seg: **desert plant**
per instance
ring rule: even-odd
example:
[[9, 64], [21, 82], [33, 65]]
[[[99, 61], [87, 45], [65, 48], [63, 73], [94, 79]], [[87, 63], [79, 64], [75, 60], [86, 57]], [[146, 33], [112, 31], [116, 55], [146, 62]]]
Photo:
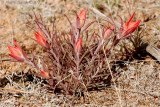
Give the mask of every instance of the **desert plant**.
[[[37, 59], [35, 55], [32, 55], [32, 59], [27, 57], [23, 50], [22, 50], [14, 40], [15, 47], [9, 46], [8, 47], [11, 52], [10, 56], [17, 60], [19, 62], [24, 62], [36, 68], [38, 72], [35, 75], [38, 77], [42, 77], [48, 84], [48, 88], [68, 94], [74, 94], [78, 92], [83, 92], [88, 90], [91, 84], [95, 83], [103, 77], [98, 75], [102, 73], [107, 71], [107, 67], [106, 59], [109, 55], [112, 49], [122, 40], [133, 36], [131, 33], [135, 31], [135, 29], [139, 26], [140, 20], [135, 22], [131, 21], [134, 15], [134, 13], [125, 25], [123, 25], [123, 21], [120, 16], [121, 22], [121, 27], [117, 30], [116, 24], [114, 22], [108, 22], [107, 26], [100, 29], [101, 32], [99, 33], [95, 31], [91, 36], [86, 31], [86, 35], [84, 37], [84, 33], [92, 24], [98, 21], [93, 21], [86, 25], [86, 16], [88, 9], [84, 11], [82, 10], [78, 15], [75, 11], [76, 21], [76, 25], [74, 26], [70, 19], [65, 15], [71, 27], [71, 29], [69, 33], [60, 32], [56, 31], [55, 26], [55, 19], [53, 23], [52, 31], [45, 25], [41, 17], [39, 18], [35, 14], [35, 21], [38, 29], [34, 29], [36, 39], [34, 39], [37, 43], [41, 45], [42, 48], [44, 48], [44, 55], [41, 60], [42, 68], [37, 63]], [[109, 47], [108, 49], [105, 47]], [[111, 72], [107, 72], [108, 74]], [[111, 45], [108, 44], [111, 43]]]

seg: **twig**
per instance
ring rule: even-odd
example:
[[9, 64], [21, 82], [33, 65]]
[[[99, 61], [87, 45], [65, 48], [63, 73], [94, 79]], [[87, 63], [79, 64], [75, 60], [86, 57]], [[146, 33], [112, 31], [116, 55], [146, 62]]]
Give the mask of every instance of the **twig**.
[[[115, 89], [117, 93], [117, 95], [119, 99], [119, 103], [121, 107], [122, 107], [122, 103], [120, 93], [119, 95], [120, 90], [116, 87], [116, 85], [115, 81], [113, 81]], [[111, 75], [112, 79], [114, 79], [114, 77], [109, 64], [107, 57], [106, 56], [106, 61]]]

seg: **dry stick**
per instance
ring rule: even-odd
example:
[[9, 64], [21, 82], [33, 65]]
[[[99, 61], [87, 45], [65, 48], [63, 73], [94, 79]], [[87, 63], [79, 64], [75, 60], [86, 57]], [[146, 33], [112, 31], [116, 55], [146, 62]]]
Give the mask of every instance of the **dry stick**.
[[[109, 22], [114, 22], [112, 21], [113, 20], [107, 17], [105, 16], [107, 15], [105, 15], [95, 8], [94, 7], [90, 7], [91, 10], [98, 16], [104, 20], [108, 21]], [[118, 26], [119, 28], [120, 24], [121, 23], [117, 22], [115, 23], [117, 27]], [[114, 23], [113, 23], [113, 24], [114, 24]]]
[[[111, 68], [110, 68], [109, 61], [108, 61], [107, 54], [105, 52], [104, 49], [103, 50], [105, 55], [105, 58], [107, 62], [108, 67], [110, 72], [112, 79], [114, 79], [113, 73], [112, 73]], [[112, 82], [114, 83], [114, 86], [117, 93], [118, 99], [119, 99], [119, 102], [121, 106], [122, 107], [122, 101], [121, 101], [121, 97], [118, 91], [118, 88], [116, 87], [116, 84], [115, 81]], [[115, 40], [116, 41], [116, 40]], [[114, 44], [114, 43], [113, 44]], [[111, 46], [112, 47], [112, 46]], [[104, 47], [103, 48], [104, 48]], [[120, 90], [119, 91], [120, 91]]]
[[148, 45], [146, 49], [146, 51], [156, 58], [160, 63], [160, 49], [156, 47], [149, 45]]
[[[105, 54], [105, 58], [107, 62], [108, 67], [111, 75], [112, 79], [114, 79], [114, 77], [110, 67], [109, 62], [107, 56], [107, 55], [104, 50], [104, 46], [103, 48], [104, 54]], [[116, 85], [115, 81], [113, 81], [115, 89], [117, 93], [118, 99], [119, 97], [119, 102], [121, 106], [122, 107], [122, 103], [120, 93], [119, 95], [118, 88], [117, 89]], [[116, 38], [113, 44], [114, 46], [116, 43]], [[112, 47], [112, 46], [111, 45], [111, 47]], [[119, 91], [120, 91], [120, 90], [119, 89]]]
[[1, 88], [0, 86], [0, 90], [5, 90], [17, 92], [25, 93], [29, 93], [30, 92], [26, 92], [19, 90], [18, 90], [7, 88]]
[[[120, 94], [119, 93], [120, 89], [119, 91], [118, 88], [117, 89], [115, 81], [113, 81], [115, 89], [117, 93], [117, 95], [119, 99], [120, 106], [122, 107], [122, 103]], [[111, 76], [113, 80], [114, 78], [114, 77], [109, 64], [107, 56], [106, 59], [107, 63]]]

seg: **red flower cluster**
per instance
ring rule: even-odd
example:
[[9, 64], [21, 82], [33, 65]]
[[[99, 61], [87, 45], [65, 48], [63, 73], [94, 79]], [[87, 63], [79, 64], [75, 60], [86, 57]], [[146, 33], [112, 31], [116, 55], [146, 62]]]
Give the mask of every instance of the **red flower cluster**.
[[123, 34], [124, 32], [124, 36], [125, 36], [134, 32], [139, 25], [139, 23], [142, 21], [140, 20], [133, 22], [135, 21], [130, 21], [133, 19], [134, 13], [132, 15], [125, 25], [123, 30], [124, 30]]
[[43, 47], [44, 47], [48, 48], [48, 44], [49, 45], [46, 38], [44, 37], [42, 32], [41, 31], [39, 27], [38, 29], [38, 33], [37, 31], [35, 35], [37, 40], [36, 41]]
[[28, 60], [28, 59], [23, 51], [18, 45], [15, 41], [14, 39], [13, 41], [15, 45], [15, 47], [9, 46], [8, 47], [11, 53], [10, 55], [9, 53], [10, 56], [17, 60], [22, 62], [26, 60]]
[[85, 23], [86, 19], [86, 14], [88, 10], [87, 8], [85, 11], [82, 10], [79, 15], [80, 23], [81, 27], [83, 27]]

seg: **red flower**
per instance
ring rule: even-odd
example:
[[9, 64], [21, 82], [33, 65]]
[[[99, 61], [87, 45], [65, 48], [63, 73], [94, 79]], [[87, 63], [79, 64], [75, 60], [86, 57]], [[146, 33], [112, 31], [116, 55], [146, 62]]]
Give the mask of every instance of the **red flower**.
[[82, 45], [82, 39], [81, 37], [78, 41], [78, 42], [75, 43], [75, 50], [76, 54], [78, 52], [80, 52]]
[[85, 12], [82, 10], [79, 15], [80, 20], [85, 20], [86, 18], [86, 14], [88, 10], [87, 8]]
[[84, 11], [82, 10], [79, 15], [80, 23], [81, 27], [83, 27], [85, 23], [86, 18], [86, 14], [88, 10], [87, 8], [86, 11]]
[[41, 70], [40, 71], [41, 74], [44, 78], [49, 79], [50, 77], [49, 72], [45, 72]]
[[48, 43], [46, 39], [43, 35], [43, 34], [39, 28], [38, 29], [38, 33], [37, 31], [35, 35], [37, 40], [37, 41], [42, 47], [46, 47], [47, 48], [48, 47]]
[[139, 24], [141, 21], [142, 20], [134, 21], [136, 22], [130, 21], [133, 19], [134, 13], [132, 15], [126, 24], [125, 23], [124, 30], [124, 36], [125, 36], [134, 32], [139, 25]]
[[13, 41], [15, 45], [15, 47], [9, 46], [8, 47], [11, 53], [10, 55], [9, 53], [10, 56], [19, 61], [23, 62], [23, 61], [28, 59], [23, 51], [14, 40]]

